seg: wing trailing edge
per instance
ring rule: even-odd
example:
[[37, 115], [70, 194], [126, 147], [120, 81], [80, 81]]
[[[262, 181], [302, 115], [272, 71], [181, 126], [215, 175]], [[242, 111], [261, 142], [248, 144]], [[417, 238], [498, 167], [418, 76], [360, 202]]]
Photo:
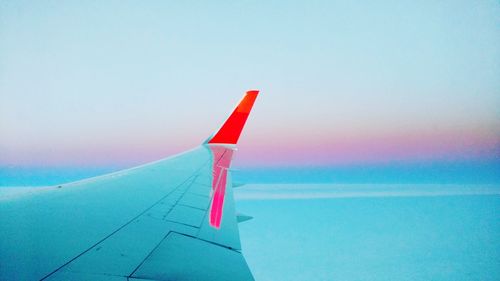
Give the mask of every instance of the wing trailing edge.
[[258, 90], [251, 90], [246, 92], [245, 96], [243, 98], [235, 109], [216, 134], [212, 137], [208, 139], [207, 144], [227, 144], [236, 145], [248, 117], [259, 92]]

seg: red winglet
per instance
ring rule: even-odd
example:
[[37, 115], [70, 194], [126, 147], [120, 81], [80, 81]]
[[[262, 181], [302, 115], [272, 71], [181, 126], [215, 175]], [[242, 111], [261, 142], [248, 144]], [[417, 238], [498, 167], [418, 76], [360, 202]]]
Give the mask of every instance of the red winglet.
[[246, 94], [233, 112], [216, 134], [214, 135], [212, 139], [207, 142], [210, 144], [236, 144], [251, 110], [259, 91], [256, 90], [246, 91]]

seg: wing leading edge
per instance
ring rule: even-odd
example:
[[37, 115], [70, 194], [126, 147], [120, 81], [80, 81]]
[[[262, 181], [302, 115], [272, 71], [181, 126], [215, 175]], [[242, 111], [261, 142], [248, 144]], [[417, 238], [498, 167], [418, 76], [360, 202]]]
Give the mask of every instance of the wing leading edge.
[[0, 280], [212, 280], [254, 280], [242, 254], [229, 169], [234, 149], [259, 91], [249, 91], [217, 133], [201, 146], [185, 153], [131, 169], [72, 183], [60, 185], [20, 196], [0, 199]]

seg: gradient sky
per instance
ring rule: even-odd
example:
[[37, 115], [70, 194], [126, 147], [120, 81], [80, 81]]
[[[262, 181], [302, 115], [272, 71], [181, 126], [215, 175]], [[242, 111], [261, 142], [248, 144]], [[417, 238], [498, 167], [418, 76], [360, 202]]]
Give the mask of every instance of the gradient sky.
[[203, 141], [220, 126], [247, 89], [260, 89], [261, 93], [240, 142], [240, 150], [235, 159], [236, 166], [319, 166], [451, 161], [483, 161], [498, 160], [500, 153], [500, 6], [497, 1], [219, 1], [215, 2], [165, 1], [0, 1], [0, 166], [128, 166], [153, 160], [194, 147]]

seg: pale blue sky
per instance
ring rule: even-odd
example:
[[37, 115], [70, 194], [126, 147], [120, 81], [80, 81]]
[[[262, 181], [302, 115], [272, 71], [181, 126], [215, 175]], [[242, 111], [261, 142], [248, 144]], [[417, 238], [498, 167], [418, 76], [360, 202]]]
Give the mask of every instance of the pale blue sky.
[[[500, 6], [497, 1], [355, 1], [240, 1], [236, 2], [150, 1], [1, 1], [0, 6], [0, 153], [2, 165], [100, 165], [144, 162], [197, 145], [218, 127], [246, 89], [256, 88], [263, 90], [240, 144], [242, 149], [236, 161], [242, 165], [301, 163], [324, 165], [337, 156], [347, 162], [412, 159], [422, 154], [429, 158], [441, 151], [445, 158], [465, 154], [457, 158], [485, 157], [497, 152], [500, 123]], [[309, 160], [304, 152], [309, 146], [326, 152], [326, 160], [315, 154]], [[345, 142], [357, 144], [347, 149], [360, 153], [338, 155]], [[365, 160], [363, 150], [379, 151]], [[370, 146], [374, 138], [377, 143], [391, 144]], [[266, 157], [255, 152], [267, 149]]]

